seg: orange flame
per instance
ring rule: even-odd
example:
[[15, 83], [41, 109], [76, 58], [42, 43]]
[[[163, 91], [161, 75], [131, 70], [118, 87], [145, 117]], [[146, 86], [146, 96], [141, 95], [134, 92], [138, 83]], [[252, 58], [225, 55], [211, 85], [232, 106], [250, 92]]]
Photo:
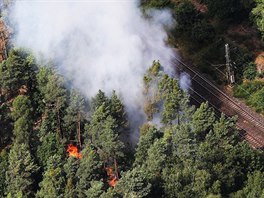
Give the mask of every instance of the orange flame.
[[68, 154], [69, 152], [69, 156], [70, 156], [80, 159], [82, 158], [82, 153], [81, 155], [78, 151], [78, 148], [75, 146], [71, 144], [69, 144], [67, 150]]
[[109, 186], [113, 187], [117, 184], [118, 180], [118, 178], [115, 173], [114, 173], [112, 168], [110, 167], [106, 167], [106, 171], [109, 178], [108, 181]]

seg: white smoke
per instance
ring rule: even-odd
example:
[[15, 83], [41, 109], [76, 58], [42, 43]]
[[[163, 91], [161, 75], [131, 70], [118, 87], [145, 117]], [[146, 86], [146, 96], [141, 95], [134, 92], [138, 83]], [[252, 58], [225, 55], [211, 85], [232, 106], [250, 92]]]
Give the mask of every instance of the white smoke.
[[164, 25], [169, 26], [173, 24], [173, 21], [169, 11], [152, 11], [148, 19], [142, 16], [142, 11], [138, 8], [136, 0], [64, 0], [17, 0], [11, 8], [9, 20], [15, 28], [14, 42], [16, 46], [32, 49], [37, 57], [40, 54], [48, 59], [53, 59], [60, 71], [64, 75], [89, 98], [95, 95], [100, 88], [108, 94], [114, 89], [121, 94], [128, 111], [130, 117], [133, 117], [133, 121], [142, 120], [140, 113], [142, 101], [142, 77], [146, 70], [151, 64], [153, 60], [159, 60], [167, 72], [171, 72], [170, 63], [170, 58], [173, 54], [172, 50], [166, 46], [167, 35], [164, 29]]
[[188, 74], [184, 72], [180, 74], [179, 83], [181, 89], [188, 92], [190, 87], [191, 87], [191, 80], [189, 74]]

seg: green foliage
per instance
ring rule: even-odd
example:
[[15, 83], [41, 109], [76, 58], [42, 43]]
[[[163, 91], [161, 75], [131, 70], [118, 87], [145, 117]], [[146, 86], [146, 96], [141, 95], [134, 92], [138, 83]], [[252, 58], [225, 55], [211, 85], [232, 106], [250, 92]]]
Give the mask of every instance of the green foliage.
[[65, 150], [62, 144], [61, 144], [57, 135], [53, 133], [49, 133], [43, 137], [41, 137], [40, 143], [37, 148], [37, 158], [41, 167], [46, 168], [48, 160], [48, 159], [56, 154], [60, 156], [64, 156], [65, 158]]
[[191, 36], [191, 40], [194, 42], [199, 43], [199, 45], [204, 44], [208, 44], [212, 42], [215, 38], [215, 31], [213, 26], [209, 23], [204, 20], [200, 20], [202, 21], [196, 22], [193, 26]]
[[150, 181], [157, 180], [160, 178], [162, 171], [162, 170], [166, 163], [167, 151], [167, 147], [166, 142], [161, 139], [155, 141], [154, 142], [148, 150], [147, 153], [147, 157], [142, 167], [146, 172], [147, 175], [146, 176]]
[[248, 179], [244, 188], [241, 190], [235, 193], [233, 197], [236, 198], [253, 198], [257, 197], [262, 198], [264, 197], [264, 183], [263, 179], [264, 175], [264, 172], [256, 171], [251, 174], [248, 174]]
[[145, 177], [145, 173], [143, 169], [137, 168], [132, 169], [134, 170], [128, 171], [122, 174], [122, 178], [119, 181], [116, 187], [116, 191], [120, 194], [125, 198], [130, 198], [135, 197], [139, 198], [148, 197], [148, 196], [150, 192], [151, 185], [147, 180]]
[[30, 154], [28, 146], [25, 145], [27, 144], [21, 144], [15, 143], [12, 147], [9, 154], [8, 163], [8, 168], [6, 172], [7, 194], [8, 194], [12, 197], [17, 197], [20, 193], [24, 197], [30, 197], [32, 196], [34, 192], [33, 191], [32, 186], [34, 182], [34, 175], [38, 169], [38, 168], [34, 162], [34, 161], [31, 154]]
[[111, 103], [110, 107], [111, 115], [115, 120], [117, 124], [117, 129], [119, 134], [120, 134], [126, 130], [127, 130], [128, 124], [127, 116], [125, 110], [125, 108], [122, 102], [118, 96], [117, 95], [115, 91], [113, 91], [111, 97]]
[[14, 126], [14, 130], [15, 140], [19, 143], [23, 143], [28, 144], [29, 142], [32, 129], [32, 124], [33, 122], [32, 117], [33, 119], [32, 113], [33, 115], [33, 109], [31, 105], [31, 100], [30, 102], [29, 97], [23, 95], [19, 95], [14, 99], [12, 109], [13, 107], [13, 110], [11, 114], [13, 118], [15, 121]]
[[64, 134], [68, 139], [74, 139], [77, 141], [79, 141], [79, 137], [81, 140], [81, 131], [83, 131], [83, 127], [85, 112], [85, 101], [83, 97], [81, 94], [74, 90], [70, 92], [70, 98], [68, 106], [65, 111], [67, 112], [63, 118], [63, 121], [64, 127], [66, 131]]
[[104, 104], [107, 108], [109, 106], [110, 102], [110, 100], [106, 97], [105, 93], [101, 90], [99, 90], [97, 94], [93, 99], [92, 97], [91, 106], [92, 111], [94, 111], [102, 105]]
[[7, 185], [5, 176], [6, 174], [6, 172], [8, 168], [8, 152], [7, 154], [6, 150], [2, 150], [0, 154], [0, 197], [4, 197], [6, 190]]
[[[180, 88], [177, 80], [163, 73], [162, 69], [158, 61], [154, 61], [152, 66], [145, 75], [145, 95], [150, 104], [151, 119], [141, 127], [139, 141], [134, 151], [121, 140], [126, 138], [127, 131], [131, 131], [123, 103], [115, 91], [108, 97], [103, 91], [99, 90], [98, 94], [92, 99], [90, 112], [86, 112], [85, 100], [77, 90], [66, 91], [63, 78], [47, 67], [36, 70], [32, 70], [34, 79], [30, 93], [26, 92], [17, 96], [17, 90], [10, 94], [1, 85], [0, 126], [1, 139], [0, 170], [0, 197], [64, 197], [68, 198], [81, 197], [117, 198], [126, 197], [258, 197], [262, 196], [264, 161], [263, 152], [251, 149], [246, 143], [239, 140], [235, 123], [235, 119], [226, 118], [222, 115], [220, 119], [216, 119], [214, 112], [206, 102], [196, 110], [189, 105], [189, 95]], [[244, 96], [255, 106], [263, 104], [262, 100], [263, 96], [263, 82], [254, 80], [237, 88], [239, 94]], [[78, 159], [70, 156], [66, 158], [66, 144], [70, 143], [75, 144], [76, 141], [83, 144], [78, 146], [81, 150], [82, 158]], [[198, 15], [194, 15], [193, 24], [197, 29], [197, 39], [208, 36], [200, 30], [207, 26]], [[106, 171], [107, 166], [122, 174], [114, 188], [109, 186], [108, 182], [111, 178]], [[6, 60], [21, 66], [24, 59], [12, 55], [14, 60]], [[179, 12], [188, 11], [188, 2], [174, 2], [186, 4]], [[9, 101], [4, 100], [3, 95], [11, 97]], [[250, 93], [242, 93], [242, 88]], [[39, 163], [40, 169], [36, 166], [35, 161]], [[9, 65], [5, 62], [0, 67]], [[118, 161], [117, 167], [112, 163]], [[25, 85], [24, 82], [18, 89]], [[11, 139], [14, 133], [15, 139]], [[130, 154], [125, 150], [131, 150]]]
[[7, 60], [3, 61], [0, 66], [0, 79], [1, 89], [3, 89], [6, 94], [8, 98], [13, 95], [18, 93], [19, 89], [23, 86], [25, 86], [26, 92], [31, 91], [33, 90], [35, 85], [36, 79], [36, 75], [35, 73], [36, 69], [36, 65], [33, 56], [32, 56], [26, 52], [20, 49], [13, 49], [10, 53]]
[[52, 198], [56, 197], [58, 198], [62, 198], [64, 197], [64, 193], [65, 179], [61, 161], [62, 161], [61, 156], [59, 155], [54, 155], [49, 158], [47, 164], [48, 164], [47, 169], [44, 173], [42, 182], [40, 184], [40, 190], [37, 192], [36, 197], [39, 198]]
[[[193, 182], [192, 184], [192, 182], [195, 173], [193, 172], [194, 170], [186, 168], [180, 169], [179, 170], [177, 167], [167, 168], [166, 168], [163, 173], [164, 185], [166, 196], [170, 198], [177, 197], [199, 197], [199, 194], [195, 194], [191, 186], [195, 187]], [[203, 190], [201, 183], [200, 190]]]
[[76, 186], [78, 179], [76, 175], [76, 173], [79, 167], [79, 160], [74, 159], [76, 158], [69, 157], [64, 165], [64, 170], [66, 174], [66, 181], [64, 197], [67, 198], [77, 197]]
[[188, 118], [192, 112], [192, 108], [190, 108], [189, 103], [189, 98], [188, 94], [179, 88], [179, 85], [177, 80], [168, 76], [168, 75], [164, 74], [161, 79], [158, 83], [158, 89], [161, 97], [164, 101], [163, 106], [164, 107], [162, 113], [162, 122], [165, 124], [171, 124], [176, 121], [179, 125], [181, 122], [185, 122], [189, 119]]
[[193, 130], [197, 138], [198, 139], [200, 140], [204, 138], [207, 133], [212, 129], [213, 124], [215, 121], [215, 115], [212, 108], [210, 108], [208, 102], [204, 103], [202, 103], [198, 109], [197, 108], [194, 114], [193, 113], [192, 120]]
[[100, 195], [104, 192], [103, 190], [103, 186], [104, 186], [103, 182], [99, 181], [91, 181], [91, 187], [86, 191], [85, 192], [87, 198], [96, 198], [100, 197]]
[[261, 90], [264, 85], [264, 82], [255, 80], [255, 81], [243, 83], [242, 85], [235, 86], [233, 90], [233, 93], [235, 97], [247, 99], [254, 93], [255, 93], [260, 90]]
[[0, 106], [0, 142], [1, 148], [5, 146], [10, 140], [13, 133], [12, 134], [13, 129], [13, 125], [10, 113], [10, 110], [8, 105], [3, 104], [1, 105]]
[[161, 137], [161, 132], [159, 131], [153, 126], [146, 124], [141, 127], [140, 134], [141, 134], [140, 137], [139, 142], [137, 145], [135, 156], [135, 159], [134, 166], [142, 165], [145, 161], [146, 157], [146, 153], [147, 153], [149, 148], [154, 142], [154, 141], [160, 137]]
[[263, 88], [256, 92], [251, 95], [248, 100], [248, 104], [254, 107], [257, 112], [264, 114], [264, 86]]
[[242, 84], [242, 85], [235, 86], [233, 92], [234, 96], [240, 98], [245, 99], [247, 104], [253, 107], [258, 112], [263, 114], [264, 112], [263, 93], [264, 95], [264, 83], [261, 81], [256, 80], [248, 82]]
[[256, 65], [255, 64], [251, 62], [245, 69], [243, 73], [243, 77], [249, 80], [251, 80], [255, 79], [255, 78], [257, 75]]
[[124, 110], [124, 107], [121, 101], [113, 91], [111, 99], [109, 99], [105, 96], [103, 92], [99, 90], [99, 92], [92, 102], [94, 111], [90, 122], [86, 127], [86, 135], [91, 141], [93, 145], [97, 149], [101, 159], [106, 161], [112, 157], [115, 158], [124, 156], [123, 147], [124, 149], [124, 144], [120, 140], [119, 136], [122, 131], [127, 127], [127, 123], [126, 114]]
[[151, 67], [149, 68], [148, 72], [154, 76], [157, 76], [160, 70], [161, 66], [159, 62], [160, 61], [153, 61], [153, 63]]
[[192, 26], [199, 18], [199, 13], [195, 8], [191, 1], [185, 0], [184, 1], [180, 1], [180, 3], [179, 4], [175, 6], [175, 17], [177, 21], [177, 25], [176, 28], [182, 32], [182, 31], [186, 31], [188, 32], [190, 31]]
[[33, 108], [32, 110], [31, 101], [30, 102], [29, 97], [22, 95], [18, 95], [14, 100], [12, 104], [13, 104], [13, 108], [12, 115], [13, 119], [16, 120], [22, 117], [23, 116], [30, 117], [32, 113]]
[[76, 184], [76, 188], [78, 195], [78, 197], [83, 198], [81, 197], [86, 197], [86, 192], [90, 187], [91, 189], [91, 183], [93, 180], [97, 180], [97, 181], [101, 179], [101, 176], [99, 176], [103, 173], [100, 171], [102, 166], [102, 160], [101, 162], [99, 156], [91, 147], [87, 146], [82, 152], [82, 160], [80, 161], [80, 165], [77, 171], [76, 175], [79, 179], [77, 185]]
[[245, 11], [245, 9], [244, 5], [246, 6], [248, 6], [245, 1], [245, 4], [243, 4], [240, 0], [229, 0], [215, 1], [207, 0], [205, 1], [208, 7], [209, 13], [209, 14], [218, 18], [219, 19], [224, 20], [228, 20], [237, 19], [237, 18], [242, 16], [243, 11]]
[[255, 0], [256, 4], [256, 7], [252, 10], [253, 20], [257, 26], [262, 35], [263, 38], [264, 36], [264, 12], [263, 14], [264, 6], [264, 2], [261, 0]]
[[97, 108], [92, 117], [92, 118], [91, 122], [88, 127], [88, 135], [90, 140], [91, 138], [92, 143], [98, 150], [100, 154], [100, 156], [102, 160], [106, 160], [110, 158], [111, 157], [119, 157], [123, 156], [122, 148], [124, 147], [123, 143], [118, 139], [117, 126], [116, 122], [111, 116], [107, 116], [107, 115], [104, 111], [104, 105], [100, 106], [102, 107]]
[[140, 2], [141, 6], [148, 8], [162, 8], [166, 6], [170, 5], [170, 0], [141, 0]]

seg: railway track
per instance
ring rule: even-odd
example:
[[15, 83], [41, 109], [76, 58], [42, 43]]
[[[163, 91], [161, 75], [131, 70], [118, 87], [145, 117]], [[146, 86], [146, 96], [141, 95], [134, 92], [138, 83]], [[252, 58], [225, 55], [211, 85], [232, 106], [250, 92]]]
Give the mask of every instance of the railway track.
[[[211, 107], [217, 112], [218, 116], [222, 113], [229, 117], [236, 115], [238, 116], [237, 127], [241, 130], [240, 137], [248, 141], [254, 148], [264, 149], [264, 119], [260, 116], [248, 108], [243, 105], [237, 100], [234, 98], [229, 96], [225, 93], [219, 89], [219, 88], [197, 71], [174, 56], [173, 63], [177, 65], [177, 67], [189, 74], [192, 79], [192, 83], [200, 87], [198, 88], [204, 90], [210, 95], [202, 95], [200, 94], [192, 88], [190, 89], [192, 93], [190, 97], [199, 104], [203, 102], [208, 101]], [[224, 104], [229, 107], [228, 112], [220, 111], [220, 103]], [[214, 101], [213, 98], [219, 102]], [[231, 109], [233, 111], [230, 113]]]
[[[264, 142], [258, 138], [256, 138], [248, 133], [243, 129], [244, 128], [238, 125], [240, 124], [237, 124], [237, 128], [238, 128], [240, 132], [239, 131], [239, 136], [243, 139], [249, 142], [252, 147], [258, 149], [264, 150], [263, 146]], [[196, 101], [198, 105], [202, 103], [207, 101], [203, 96], [191, 88], [190, 89], [192, 93], [190, 98]], [[212, 104], [210, 104], [210, 108], [211, 106], [214, 110], [216, 114], [215, 114], [218, 119], [219, 119], [222, 112], [220, 112], [218, 108]], [[226, 115], [225, 115], [227, 117], [231, 117]], [[198, 95], [198, 99], [197, 97]]]

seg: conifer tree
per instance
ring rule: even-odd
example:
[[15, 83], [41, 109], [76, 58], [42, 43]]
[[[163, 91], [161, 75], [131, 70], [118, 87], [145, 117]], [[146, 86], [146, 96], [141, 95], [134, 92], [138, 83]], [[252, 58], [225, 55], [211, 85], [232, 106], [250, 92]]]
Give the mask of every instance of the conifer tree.
[[123, 173], [122, 177], [119, 181], [116, 187], [115, 191], [123, 197], [126, 198], [134, 197], [141, 198], [148, 197], [149, 193], [150, 195], [151, 185], [146, 178], [144, 170], [137, 167], [132, 170], [124, 173]]
[[91, 188], [91, 183], [93, 180], [97, 180], [97, 181], [101, 179], [102, 171], [102, 163], [100, 160], [99, 156], [96, 151], [93, 150], [90, 146], [91, 145], [87, 145], [82, 152], [82, 158], [80, 162], [80, 165], [78, 169], [76, 174], [78, 178], [78, 181], [76, 187], [77, 193], [79, 198], [83, 198], [87, 197], [85, 192], [90, 188]]
[[59, 138], [55, 133], [49, 133], [43, 137], [41, 137], [40, 142], [40, 143], [37, 148], [37, 158], [40, 165], [46, 170], [48, 159], [56, 154], [62, 157], [65, 157], [65, 151], [64, 146], [60, 143]]
[[156, 129], [155, 126], [152, 126], [148, 124], [146, 124], [142, 126], [140, 132], [140, 138], [136, 149], [134, 166], [142, 165], [145, 161], [146, 159], [146, 155], [148, 151], [148, 150], [154, 142], [156, 140], [161, 137], [161, 132]]
[[6, 192], [7, 183], [6, 180], [6, 172], [8, 168], [8, 152], [7, 154], [6, 150], [2, 150], [0, 153], [0, 197], [4, 197], [4, 196]]
[[77, 191], [76, 187], [78, 179], [76, 175], [77, 171], [79, 167], [80, 161], [75, 159], [76, 158], [69, 157], [64, 165], [64, 170], [66, 174], [66, 183], [65, 188], [64, 197], [67, 198], [77, 197]]
[[91, 139], [93, 145], [98, 149], [98, 153], [99, 153], [102, 160], [107, 160], [111, 157], [121, 157], [124, 155], [122, 149], [124, 148], [124, 144], [119, 140], [119, 136], [118, 136], [116, 120], [115, 120], [106, 112], [105, 111], [105, 106], [104, 104], [98, 108], [97, 109], [92, 116], [92, 119], [88, 127], [88, 135], [89, 139]]
[[28, 96], [20, 95], [18, 96], [17, 96], [13, 102], [13, 107], [12, 116], [15, 121], [14, 126], [14, 131], [15, 139], [18, 143], [22, 143], [29, 144], [31, 132], [32, 132], [33, 119], [32, 118], [32, 111], [33, 109], [31, 105], [31, 101], [29, 100]]
[[212, 128], [215, 121], [215, 116], [213, 111], [210, 107], [209, 109], [208, 101], [207, 103], [202, 103], [198, 109], [196, 109], [196, 110], [192, 116], [192, 123], [194, 132], [198, 140], [203, 140], [205, 136]]
[[110, 105], [110, 101], [102, 90], [99, 90], [97, 94], [93, 99], [92, 97], [91, 106], [92, 111], [96, 111], [96, 109], [100, 107], [100, 106], [104, 104], [106, 106], [104, 107], [109, 107]]
[[128, 127], [128, 122], [125, 110], [125, 108], [122, 102], [117, 95], [115, 91], [112, 92], [111, 101], [111, 115], [116, 121], [118, 129], [119, 134], [123, 131]]
[[0, 65], [0, 80], [1, 88], [6, 94], [7, 98], [14, 95], [18, 94], [19, 90], [23, 85], [24, 87], [24, 91], [29, 92], [31, 92], [34, 88], [36, 80], [36, 76], [35, 72], [37, 69], [33, 56], [22, 50], [18, 49], [13, 49], [10, 53], [8, 58]]
[[38, 168], [34, 162], [34, 161], [27, 145], [23, 143], [20, 144], [15, 142], [10, 151], [8, 161], [8, 168], [6, 173], [7, 193], [9, 196], [14, 197], [19, 197], [17, 196], [21, 195], [24, 197], [32, 197], [33, 193], [33, 189], [32, 185], [34, 184], [34, 174], [37, 172]]
[[54, 197], [59, 198], [63, 198], [64, 197], [65, 177], [62, 165], [62, 161], [61, 156], [55, 154], [48, 159], [47, 165], [47, 169], [44, 173], [42, 182], [40, 184], [40, 190], [37, 192], [36, 197], [39, 198], [52, 198]]
[[81, 131], [83, 128], [84, 113], [85, 103], [84, 99], [77, 91], [73, 90], [72, 90], [70, 95], [70, 99], [68, 107], [66, 109], [66, 114], [63, 119], [64, 121], [64, 125], [67, 132], [67, 134], [65, 134], [68, 138], [69, 139], [76, 139], [80, 147], [82, 146], [81, 142], [82, 136], [83, 135]]

